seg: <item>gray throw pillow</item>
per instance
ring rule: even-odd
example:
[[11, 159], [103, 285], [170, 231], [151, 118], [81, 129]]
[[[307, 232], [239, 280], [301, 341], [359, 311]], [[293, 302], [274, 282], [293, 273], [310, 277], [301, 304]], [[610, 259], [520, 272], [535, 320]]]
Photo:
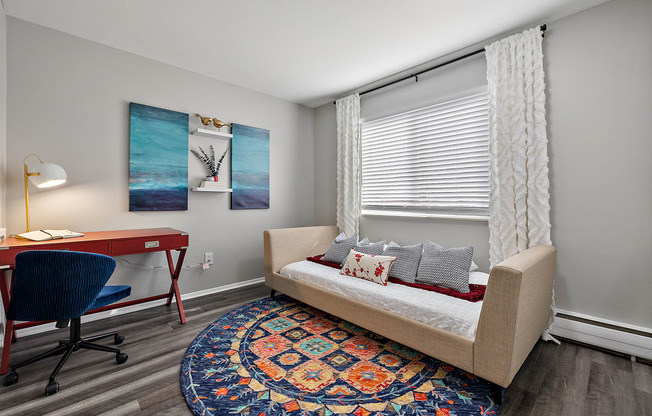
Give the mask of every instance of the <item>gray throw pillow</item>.
[[381, 255], [383, 252], [385, 244], [385, 240], [379, 241], [371, 244], [366, 236], [365, 239], [360, 242], [355, 246], [354, 250], [361, 253], [372, 255]]
[[347, 238], [344, 233], [340, 233], [333, 241], [322, 258], [323, 261], [339, 264], [342, 264], [346, 259], [351, 250], [357, 245], [357, 233]]
[[409, 283], [415, 283], [415, 279], [419, 266], [422, 254], [422, 250], [423, 244], [408, 246], [400, 246], [392, 241], [382, 253], [383, 256], [393, 256], [397, 258], [390, 270], [389, 275], [390, 276]]
[[446, 249], [435, 243], [427, 241], [424, 246], [423, 255], [418, 270], [415, 282], [453, 289], [461, 293], [469, 293], [469, 271], [473, 256], [474, 246]]

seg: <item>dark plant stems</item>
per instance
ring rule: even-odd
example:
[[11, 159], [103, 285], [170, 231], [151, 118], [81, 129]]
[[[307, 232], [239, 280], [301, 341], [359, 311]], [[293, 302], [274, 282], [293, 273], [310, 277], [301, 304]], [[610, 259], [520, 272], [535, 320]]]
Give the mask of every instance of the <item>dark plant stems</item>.
[[217, 163], [215, 161], [215, 154], [213, 145], [210, 145], [210, 150], [211, 154], [210, 156], [198, 145], [199, 152], [193, 149], [190, 150], [193, 154], [203, 162], [210, 172], [211, 176], [218, 176], [220, 167], [226, 154], [230, 147], [229, 145], [222, 155]]

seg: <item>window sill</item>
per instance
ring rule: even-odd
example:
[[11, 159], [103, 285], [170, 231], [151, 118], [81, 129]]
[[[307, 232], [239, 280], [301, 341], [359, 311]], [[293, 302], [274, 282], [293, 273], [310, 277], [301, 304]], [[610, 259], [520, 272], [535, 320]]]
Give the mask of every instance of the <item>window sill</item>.
[[488, 222], [489, 218], [488, 216], [465, 215], [447, 214], [423, 213], [416, 212], [400, 211], [365, 210], [362, 210], [360, 215], [369, 216], [403, 217], [413, 218], [436, 219], [467, 221]]

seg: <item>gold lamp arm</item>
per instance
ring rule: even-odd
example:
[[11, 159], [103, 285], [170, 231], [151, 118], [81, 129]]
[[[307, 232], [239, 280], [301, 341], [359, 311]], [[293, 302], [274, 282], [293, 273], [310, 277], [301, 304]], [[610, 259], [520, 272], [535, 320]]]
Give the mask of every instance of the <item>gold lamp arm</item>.
[[35, 172], [31, 173], [28, 172], [28, 167], [26, 161], [30, 156], [34, 156], [38, 159], [40, 163], [43, 163], [39, 156], [33, 153], [26, 155], [23, 161], [24, 165], [24, 176], [25, 194], [26, 216], [26, 232], [30, 232], [30, 226], [29, 203], [28, 180], [28, 176], [39, 176], [40, 174], [39, 172]]

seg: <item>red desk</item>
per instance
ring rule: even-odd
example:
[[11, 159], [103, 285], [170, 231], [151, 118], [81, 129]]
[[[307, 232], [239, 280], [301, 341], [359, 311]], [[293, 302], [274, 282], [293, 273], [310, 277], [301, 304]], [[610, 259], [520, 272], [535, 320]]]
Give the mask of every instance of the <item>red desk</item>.
[[[94, 232], [85, 233], [84, 237], [61, 239], [38, 242], [21, 239], [9, 238], [0, 244], [0, 290], [6, 315], [10, 299], [10, 287], [7, 279], [6, 272], [15, 268], [15, 257], [18, 252], [29, 250], [66, 250], [88, 252], [116, 256], [162, 251], [166, 252], [171, 284], [169, 291], [163, 294], [114, 304], [88, 311], [88, 314], [156, 300], [166, 298], [168, 307], [175, 298], [181, 323], [186, 321], [178, 285], [178, 280], [187, 248], [189, 239], [188, 234], [172, 228], [148, 229]], [[11, 342], [16, 339], [15, 330], [45, 323], [46, 322], [27, 322], [16, 324], [8, 319], [4, 336], [4, 344], [0, 369], [0, 374], [6, 374], [9, 367], [9, 362]], [[171, 253], [172, 249], [180, 252], [175, 266]]]

